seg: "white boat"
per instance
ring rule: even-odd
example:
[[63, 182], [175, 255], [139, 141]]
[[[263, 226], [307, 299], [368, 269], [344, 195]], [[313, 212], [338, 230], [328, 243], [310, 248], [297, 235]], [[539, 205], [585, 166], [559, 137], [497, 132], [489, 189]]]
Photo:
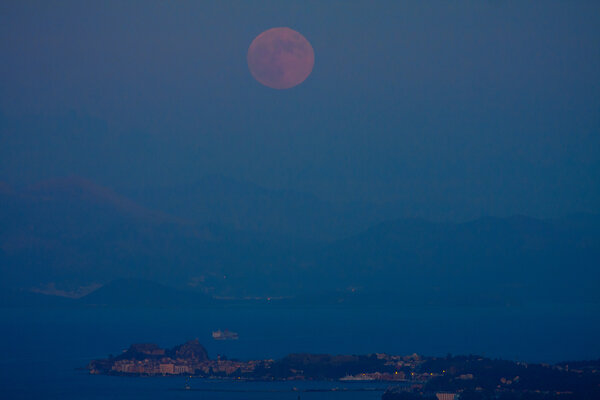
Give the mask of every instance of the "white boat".
[[219, 330], [215, 331], [212, 332], [212, 336], [214, 340], [238, 340], [239, 336], [237, 332], [230, 331], [226, 329], [223, 331]]

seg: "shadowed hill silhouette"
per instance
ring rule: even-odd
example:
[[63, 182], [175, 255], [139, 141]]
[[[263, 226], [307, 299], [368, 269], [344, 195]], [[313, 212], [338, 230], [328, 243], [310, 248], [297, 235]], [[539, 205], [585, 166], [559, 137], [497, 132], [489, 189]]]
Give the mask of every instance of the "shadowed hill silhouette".
[[307, 238], [311, 240], [333, 240], [359, 232], [375, 223], [381, 222], [394, 213], [368, 203], [334, 203], [322, 200], [311, 194], [287, 190], [271, 190], [252, 183], [237, 180], [217, 175], [208, 175], [191, 184], [169, 187], [156, 187], [132, 192], [131, 196], [140, 203], [198, 223], [210, 222], [230, 226], [240, 230], [284, 235], [293, 238]]
[[110, 282], [89, 294], [77, 300], [77, 303], [84, 305], [130, 307], [200, 307], [215, 304], [215, 301], [209, 296], [195, 292], [175, 289], [152, 281], [132, 279], [121, 279]]
[[[20, 191], [5, 190], [0, 193], [0, 288], [22, 291], [52, 285], [66, 292], [77, 292], [78, 288], [125, 278], [153, 281], [172, 287], [185, 288], [210, 296], [235, 298], [250, 297], [293, 297], [311, 303], [365, 302], [374, 303], [496, 304], [548, 300], [562, 302], [600, 301], [596, 288], [600, 282], [600, 218], [592, 215], [580, 215], [551, 220], [543, 220], [521, 216], [506, 218], [485, 217], [464, 223], [434, 223], [419, 219], [402, 219], [381, 223], [352, 236], [334, 241], [311, 242], [275, 232], [256, 232], [239, 230], [216, 224], [192, 224], [146, 208], [109, 190], [84, 180], [70, 178], [35, 185]], [[165, 294], [159, 304], [197, 302], [163, 288], [148, 288], [139, 283], [129, 289]], [[139, 302], [152, 305], [152, 296]]]

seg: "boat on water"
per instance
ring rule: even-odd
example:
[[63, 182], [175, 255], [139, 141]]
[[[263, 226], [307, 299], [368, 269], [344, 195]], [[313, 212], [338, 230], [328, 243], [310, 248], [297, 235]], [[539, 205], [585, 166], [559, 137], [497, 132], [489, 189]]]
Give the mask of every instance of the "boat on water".
[[219, 330], [215, 331], [212, 332], [212, 336], [214, 340], [238, 340], [239, 336], [237, 332], [230, 331], [226, 329], [223, 331]]

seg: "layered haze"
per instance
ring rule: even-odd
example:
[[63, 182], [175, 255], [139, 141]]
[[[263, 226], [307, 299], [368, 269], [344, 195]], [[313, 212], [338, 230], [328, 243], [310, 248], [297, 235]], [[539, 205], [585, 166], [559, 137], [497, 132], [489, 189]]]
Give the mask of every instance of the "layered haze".
[[[210, 175], [185, 193], [169, 190], [146, 197], [153, 206], [143, 205], [89, 181], [79, 178], [55, 179], [17, 190], [5, 185], [0, 197], [2, 205], [0, 239], [3, 290], [60, 295], [98, 287], [119, 279], [155, 281], [188, 292], [200, 293], [214, 299], [276, 298], [283, 303], [332, 304], [393, 304], [499, 305], [549, 301], [572, 304], [599, 301], [596, 288], [600, 278], [600, 217], [588, 214], [545, 220], [519, 216], [504, 218], [482, 218], [463, 223], [435, 223], [420, 219], [398, 219], [380, 223], [385, 213], [372, 205], [336, 205], [298, 193], [283, 193]], [[122, 285], [120, 302], [127, 306], [140, 292]], [[173, 304], [169, 297], [165, 296], [164, 304]], [[315, 232], [329, 232], [326, 238]], [[181, 305], [190, 306], [193, 302], [186, 300]], [[162, 302], [157, 294], [154, 304]], [[354, 217], [360, 211], [363, 218]]]
[[[132, 343], [155, 342], [168, 347], [196, 337], [211, 353], [243, 358], [281, 357], [291, 352], [355, 354], [366, 353], [480, 354], [516, 360], [547, 361], [596, 359], [600, 353], [600, 76], [600, 2], [579, 0], [466, 1], [220, 1], [184, 2], [107, 0], [99, 2], [0, 1], [0, 355], [0, 374], [17, 397], [52, 388], [46, 398], [80, 397], [92, 391], [101, 396], [117, 389], [91, 375], [85, 379], [74, 369]], [[274, 27], [288, 27], [306, 39], [303, 69], [274, 45], [271, 54], [249, 52], [253, 39]], [[253, 79], [257, 69], [276, 76], [280, 59], [304, 81], [278, 81], [278, 91]], [[143, 396], [152, 387], [143, 380], [124, 380], [122, 395]], [[239, 333], [238, 341], [213, 341], [211, 332], [221, 329]]]

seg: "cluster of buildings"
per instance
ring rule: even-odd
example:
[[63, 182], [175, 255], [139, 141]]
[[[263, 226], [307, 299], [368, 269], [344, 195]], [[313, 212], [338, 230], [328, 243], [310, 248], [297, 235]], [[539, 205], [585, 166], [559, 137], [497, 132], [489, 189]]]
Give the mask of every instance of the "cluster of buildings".
[[406, 378], [406, 374], [402, 371], [397, 371], [393, 373], [384, 373], [378, 372], [368, 373], [364, 373], [353, 375], [348, 375], [340, 379], [342, 381], [404, 381]]
[[[89, 367], [90, 373], [95, 374], [109, 373], [118, 374], [145, 375], [176, 375], [217, 376], [238, 378], [251, 377], [260, 371], [265, 374], [273, 365], [275, 360], [257, 360], [243, 361], [222, 359], [210, 360], [205, 350], [196, 339], [166, 351], [153, 343], [134, 344], [119, 356], [103, 360], [93, 360]], [[427, 380], [432, 376], [415, 376], [414, 371], [419, 364], [423, 362], [422, 358], [416, 354], [405, 356], [400, 356], [377, 353], [377, 359], [383, 361], [389, 372], [368, 372], [345, 376], [341, 380], [354, 381], [364, 381], [368, 380], [381, 381]], [[292, 379], [305, 379], [303, 372], [299, 370]]]
[[[91, 374], [156, 375], [190, 375], [213, 378], [287, 380], [338, 379], [345, 381], [384, 381], [393, 382], [383, 395], [384, 400], [406, 399], [406, 393], [431, 398], [434, 394], [437, 400], [456, 400], [459, 394], [470, 392], [487, 396], [524, 396], [533, 393], [541, 399], [548, 399], [565, 394], [576, 397], [576, 393], [590, 394], [587, 398], [599, 398], [600, 386], [598, 379], [600, 368], [598, 361], [585, 361], [554, 365], [529, 365], [522, 363], [488, 359], [477, 356], [463, 356], [439, 358], [431, 357], [425, 358], [416, 354], [405, 356], [390, 355], [383, 353], [360, 356], [299, 353], [289, 355], [277, 361], [271, 359], [243, 361], [218, 358], [214, 360], [209, 359], [206, 349], [196, 339], [166, 350], [154, 344], [133, 344], [119, 356], [91, 361], [88, 367]], [[348, 370], [351, 374], [341, 377]], [[440, 391], [450, 389], [457, 392]], [[544, 390], [539, 388], [542, 381]]]
[[116, 360], [112, 366], [112, 371], [118, 373], [152, 375], [169, 375], [192, 374], [194, 371], [194, 365], [189, 365], [185, 362], [181, 360], [173, 360], [169, 358], [164, 358], [157, 360], [152, 359], [138, 360]]
[[241, 376], [253, 373], [259, 366], [268, 368], [270, 360], [257, 360], [245, 361], [223, 360], [207, 360], [201, 361], [186, 359], [174, 359], [167, 357], [163, 357], [158, 359], [150, 358], [139, 360], [126, 359], [114, 361], [111, 368], [112, 372], [121, 374], [162, 375], [193, 375], [216, 376]]

